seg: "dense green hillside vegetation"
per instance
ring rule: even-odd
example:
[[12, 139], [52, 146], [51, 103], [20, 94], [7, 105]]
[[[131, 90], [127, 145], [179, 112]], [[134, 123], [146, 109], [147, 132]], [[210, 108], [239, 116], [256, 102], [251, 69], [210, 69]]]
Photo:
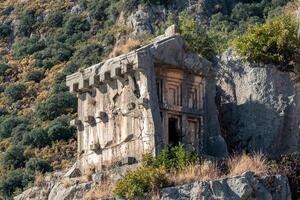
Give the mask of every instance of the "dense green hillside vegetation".
[[[161, 32], [164, 28], [172, 23], [178, 23], [182, 34], [186, 39], [191, 49], [211, 59], [230, 45], [233, 38], [244, 33], [249, 25], [265, 23], [267, 19], [280, 15], [290, 8], [292, 9], [294, 4], [287, 0], [240, 0], [234, 5], [219, 5], [219, 9], [213, 5], [209, 5], [211, 13], [202, 12], [205, 20], [198, 20], [197, 16], [190, 15], [188, 9], [172, 10], [173, 1], [149, 0], [131, 0], [127, 1], [115, 0], [82, 0], [71, 2], [65, 0], [59, 1], [41, 1], [37, 0], [29, 1], [5, 0], [0, 2], [0, 154], [0, 197], [10, 197], [31, 185], [36, 173], [65, 169], [73, 164], [76, 156], [76, 130], [68, 125], [70, 120], [76, 116], [77, 101], [75, 96], [69, 93], [65, 85], [65, 76], [83, 68], [99, 62], [108, 57], [113, 50], [117, 40], [121, 36], [130, 34], [131, 30], [119, 18], [125, 18], [131, 13], [138, 9], [138, 5], [149, 7], [161, 6], [169, 13], [165, 19], [154, 25], [153, 35], [142, 35], [138, 37], [153, 37]], [[126, 51], [139, 46], [139, 42], [131, 43], [126, 45]], [[237, 44], [243, 50], [242, 43]], [[138, 41], [137, 38], [127, 41]], [[284, 46], [281, 48], [288, 48], [291, 46]], [[121, 49], [119, 53], [125, 51]]]

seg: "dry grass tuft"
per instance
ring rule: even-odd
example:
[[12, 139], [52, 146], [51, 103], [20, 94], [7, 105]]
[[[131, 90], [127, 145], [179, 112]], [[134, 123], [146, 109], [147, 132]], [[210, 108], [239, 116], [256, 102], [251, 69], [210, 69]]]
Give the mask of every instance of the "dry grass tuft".
[[126, 42], [120, 45], [115, 47], [112, 51], [109, 56], [111, 58], [127, 53], [131, 51], [140, 47], [141, 47], [142, 43], [140, 40], [134, 39], [129, 38]]
[[85, 166], [87, 167], [84, 169], [82, 178], [83, 180], [87, 180], [88, 181], [92, 179], [92, 176], [95, 172], [95, 167], [91, 165], [87, 165], [89, 166]]
[[38, 187], [42, 187], [46, 185], [47, 183], [44, 176], [41, 172], [38, 172], [35, 177], [34, 185]]
[[218, 179], [222, 177], [221, 173], [216, 164], [211, 162], [205, 161], [203, 164], [199, 165], [191, 165], [181, 170], [173, 172], [168, 175], [168, 177], [170, 184], [175, 185], [181, 185], [187, 183], [198, 181], [213, 180]]
[[107, 181], [98, 185], [88, 192], [87, 192], [83, 198], [83, 200], [93, 200], [97, 199], [106, 198], [114, 196], [112, 190], [113, 192], [113, 184], [111, 182]]
[[245, 155], [247, 154], [237, 155], [235, 156], [230, 158], [228, 161], [228, 165], [229, 171], [228, 175], [231, 176], [235, 176], [240, 175], [245, 172], [247, 171], [251, 171], [260, 176], [262, 175], [266, 175], [268, 170], [267, 160], [266, 159], [262, 153], [257, 153], [253, 155]]

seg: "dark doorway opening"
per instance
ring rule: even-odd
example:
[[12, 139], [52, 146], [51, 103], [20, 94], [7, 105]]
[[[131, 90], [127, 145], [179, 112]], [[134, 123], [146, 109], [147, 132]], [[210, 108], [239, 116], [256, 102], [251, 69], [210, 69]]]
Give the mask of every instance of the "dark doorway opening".
[[168, 132], [169, 140], [169, 145], [178, 145], [180, 142], [180, 134], [178, 124], [178, 119], [176, 118], [169, 118], [168, 123], [168, 128], [169, 134]]

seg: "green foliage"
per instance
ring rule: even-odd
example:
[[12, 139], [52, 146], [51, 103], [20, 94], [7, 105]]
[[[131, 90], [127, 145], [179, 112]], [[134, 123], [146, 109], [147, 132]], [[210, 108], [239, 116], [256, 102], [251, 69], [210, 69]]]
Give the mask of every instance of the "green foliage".
[[22, 123], [17, 125], [17, 126], [12, 129], [11, 134], [12, 139], [11, 137], [11, 139], [12, 143], [16, 145], [20, 143], [22, 140], [24, 135], [28, 134], [28, 131], [29, 133], [31, 127], [30, 126], [29, 124], [22, 122]]
[[64, 29], [65, 33], [70, 35], [76, 33], [80, 32], [87, 31], [90, 29], [90, 25], [88, 21], [87, 20], [82, 18], [78, 16], [71, 16], [67, 21], [64, 26]]
[[50, 166], [49, 162], [48, 162], [45, 160], [38, 158], [30, 158], [26, 163], [26, 169], [30, 171], [31, 172], [40, 172], [44, 173], [49, 171], [51, 170], [51, 166]]
[[38, 105], [37, 110], [36, 108], [36, 113], [39, 118], [43, 120], [52, 120], [61, 115], [65, 114], [74, 113], [77, 107], [77, 98], [73, 95], [68, 92], [62, 92], [60, 93], [51, 95], [47, 100]]
[[182, 169], [188, 165], [192, 164], [198, 161], [199, 161], [199, 159], [195, 153], [186, 151], [183, 145], [178, 145], [180, 146], [170, 146], [162, 150], [156, 158], [153, 158], [152, 155], [146, 154], [143, 160], [143, 165], [147, 167], [155, 167], [157, 168], [162, 167], [168, 170], [178, 169]]
[[200, 54], [208, 59], [212, 59], [216, 54], [215, 44], [214, 43], [212, 38], [208, 35], [204, 29], [199, 29], [201, 28], [197, 25], [197, 21], [190, 15], [186, 12], [182, 12], [179, 17], [179, 25], [180, 33], [186, 41], [189, 47], [192, 51]]
[[18, 33], [22, 36], [29, 37], [31, 33], [34, 29], [34, 26], [36, 22], [36, 11], [32, 9], [27, 9], [29, 10], [25, 10], [21, 16], [20, 21], [20, 23], [18, 27]]
[[26, 146], [27, 145], [34, 147], [39, 147], [37, 148], [43, 147], [51, 143], [51, 141], [49, 141], [49, 139], [47, 131], [42, 128], [35, 128], [23, 135], [23, 142]]
[[115, 195], [119, 197], [125, 197], [128, 199], [136, 199], [137, 197], [141, 197], [147, 192], [156, 191], [160, 188], [166, 186], [167, 182], [166, 172], [162, 169], [147, 167], [140, 167], [133, 171], [129, 171], [121, 180], [117, 182], [114, 191]]
[[5, 96], [11, 101], [16, 101], [22, 99], [24, 97], [26, 90], [26, 88], [24, 84], [18, 83], [16, 84], [12, 84], [5, 88], [4, 93]]
[[25, 166], [26, 157], [25, 157], [23, 153], [24, 151], [24, 147], [20, 145], [15, 145], [17, 146], [12, 146], [9, 148], [7, 150], [3, 155], [3, 157], [1, 161], [2, 167], [6, 169], [15, 169], [20, 168]]
[[235, 46], [238, 52], [249, 60], [257, 62], [263, 62], [267, 64], [274, 64], [279, 65], [283, 71], [287, 71], [292, 70], [291, 67], [295, 64], [296, 60], [300, 53], [300, 40], [297, 36], [297, 30], [298, 26], [296, 22], [290, 17], [286, 16], [280, 16], [268, 20], [265, 24], [254, 26], [250, 26], [246, 34], [238, 38], [235, 42]]
[[69, 122], [70, 122], [69, 118], [63, 117], [59, 118], [58, 118], [52, 122], [48, 128], [48, 136], [51, 141], [66, 140], [66, 141], [74, 136], [75, 131], [74, 129], [69, 127]]
[[46, 68], [51, 68], [51, 67], [64, 61], [67, 61], [72, 55], [72, 49], [68, 47], [64, 44], [59, 42], [53, 41], [53, 43], [50, 39], [51, 44], [48, 45], [45, 49], [34, 54], [34, 56], [36, 60], [36, 66]]
[[61, 11], [57, 11], [55, 12], [50, 14], [46, 17], [45, 22], [46, 26], [51, 27], [61, 27], [63, 25], [63, 21], [64, 15]]
[[1, 177], [0, 182], [0, 192], [2, 195], [2, 197], [11, 197], [16, 190], [19, 189], [22, 191], [25, 189], [28, 184], [34, 180], [34, 177], [29, 173], [22, 169], [16, 169], [18, 170], [11, 171]]
[[45, 48], [45, 42], [37, 37], [35, 36], [34, 36], [30, 38], [26, 38], [19, 40], [17, 40], [13, 45], [13, 55], [18, 58], [20, 58], [27, 55], [32, 55], [32, 54]]
[[0, 39], [3, 39], [11, 35], [12, 34], [12, 30], [10, 26], [11, 25], [5, 24], [0, 24]]
[[0, 63], [0, 76], [4, 76], [6, 71], [10, 66], [9, 65], [4, 63]]
[[7, 138], [11, 136], [11, 133], [15, 127], [17, 127], [19, 124], [26, 123], [26, 120], [24, 118], [20, 117], [17, 117], [12, 115], [10, 116], [5, 116], [5, 118], [4, 119], [0, 121], [0, 138]]
[[34, 70], [27, 74], [27, 78], [26, 76], [27, 81], [33, 81], [38, 83], [42, 80], [44, 76], [44, 72], [41, 70]]
[[102, 46], [95, 44], [91, 44], [93, 45], [87, 45], [81, 48], [75, 52], [72, 58], [72, 59], [74, 63], [84, 67], [88, 67], [96, 63], [98, 63], [101, 61], [103, 49]]

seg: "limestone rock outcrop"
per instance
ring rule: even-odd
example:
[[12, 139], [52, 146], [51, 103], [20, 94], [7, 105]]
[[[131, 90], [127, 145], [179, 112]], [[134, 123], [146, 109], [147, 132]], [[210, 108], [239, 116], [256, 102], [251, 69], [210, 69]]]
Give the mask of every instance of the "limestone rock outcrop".
[[289, 187], [287, 178], [284, 176], [270, 176], [258, 177], [254, 176], [252, 172], [247, 172], [243, 174], [244, 175], [219, 180], [211, 181], [201, 181], [174, 187], [165, 188], [160, 191], [160, 199], [165, 200], [174, 200], [178, 199], [183, 200], [187, 199], [192, 200], [200, 199], [205, 200], [217, 199], [234, 200], [248, 200], [252, 199], [259, 200], [291, 200], [291, 193]]
[[282, 153], [288, 153], [300, 150], [299, 142], [300, 126], [300, 122], [299, 118], [300, 112], [300, 86], [293, 81], [287, 73], [281, 72], [270, 66], [259, 66], [243, 61], [240, 57], [236, 55], [233, 49], [230, 49], [221, 56], [218, 64], [219, 68], [218, 72], [217, 91], [217, 104], [219, 104], [219, 118], [222, 128], [223, 134], [231, 150], [236, 151], [240, 151], [245, 150], [250, 152], [255, 151], [262, 151], [271, 155], [278, 155]]

